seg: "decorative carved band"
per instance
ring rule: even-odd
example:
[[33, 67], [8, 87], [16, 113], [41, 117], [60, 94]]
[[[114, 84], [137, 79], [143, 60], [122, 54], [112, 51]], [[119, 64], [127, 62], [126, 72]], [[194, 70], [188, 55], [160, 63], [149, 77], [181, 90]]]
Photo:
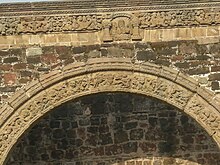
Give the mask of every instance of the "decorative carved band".
[[58, 1], [35, 2], [15, 3], [0, 3], [0, 15], [20, 16], [23, 15], [41, 15], [62, 14], [85, 13], [108, 12], [128, 11], [147, 10], [162, 10], [166, 9], [169, 10], [174, 9], [197, 8], [208, 8], [208, 7], [212, 8], [220, 5], [219, 0], [116, 0], [79, 0], [65, 1], [62, 0]]
[[31, 98], [20, 107], [16, 111], [8, 120], [0, 130], [0, 164], [3, 164], [9, 151], [23, 133], [35, 122], [45, 114], [63, 103], [75, 98], [99, 92], [110, 92], [121, 91], [141, 94], [157, 98], [177, 107], [196, 119], [207, 131], [211, 136], [212, 134], [220, 146], [219, 135], [220, 117], [217, 113], [217, 111], [199, 96], [195, 94], [191, 91], [181, 86], [174, 82], [158, 76], [139, 72], [121, 71], [101, 71], [97, 72], [84, 74], [67, 79], [49, 87], [45, 90], [40, 92]]
[[119, 13], [92, 14], [70, 15], [49, 15], [45, 16], [39, 15], [35, 16], [7, 17], [0, 17], [0, 35], [7, 35], [30, 34], [44, 33], [65, 32], [85, 32], [102, 31], [104, 36], [103, 37], [103, 41], [120, 40], [142, 40], [141, 33], [143, 29], [160, 28], [166, 28], [194, 26], [215, 25], [220, 24], [220, 13], [218, 8], [213, 9], [188, 9], [165, 11], [157, 11], [125, 13], [117, 12]]

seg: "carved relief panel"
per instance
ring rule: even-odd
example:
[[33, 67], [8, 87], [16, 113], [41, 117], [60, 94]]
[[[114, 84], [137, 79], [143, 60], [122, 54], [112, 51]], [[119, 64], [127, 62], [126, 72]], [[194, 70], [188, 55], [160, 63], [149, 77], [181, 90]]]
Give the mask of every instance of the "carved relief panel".
[[103, 25], [103, 41], [110, 41], [115, 40], [113, 41], [131, 40], [141, 40], [142, 38], [140, 34], [139, 27], [139, 19], [134, 15], [122, 13], [118, 13], [111, 16], [111, 18], [105, 18], [102, 23]]
[[142, 38], [139, 32], [144, 29], [158, 28], [196, 26], [209, 26], [216, 25], [220, 24], [220, 19], [219, 8], [216, 7], [211, 9], [210, 8], [204, 9], [186, 9], [176, 10], [162, 10], [144, 11], [144, 10], [133, 12], [123, 12], [116, 10], [114, 10], [118, 12], [109, 12], [107, 13], [103, 12], [99, 13], [98, 10], [94, 12], [86, 12], [91, 14], [77, 13], [72, 12], [71, 14], [65, 14], [65, 12], [60, 11], [59, 14], [46, 13], [46, 15], [27, 13], [27, 16], [21, 14], [18, 16], [9, 16], [0, 18], [0, 35], [16, 35], [26, 33], [48, 33], [68, 31], [76, 32], [86, 32], [103, 31], [103, 41], [110, 41], [114, 40], [118, 41], [125, 40], [141, 40]]

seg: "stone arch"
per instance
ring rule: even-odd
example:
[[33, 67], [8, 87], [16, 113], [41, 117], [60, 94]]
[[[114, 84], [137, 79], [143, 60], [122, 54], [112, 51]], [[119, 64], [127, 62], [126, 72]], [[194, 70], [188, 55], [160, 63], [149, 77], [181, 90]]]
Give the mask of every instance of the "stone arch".
[[61, 70], [54, 71], [40, 77], [40, 79], [29, 84], [24, 88], [17, 92], [0, 111], [1, 116], [0, 125], [0, 164], [4, 164], [8, 154], [19, 138], [31, 125], [47, 113], [56, 107], [68, 101], [79, 97], [102, 92], [127, 92], [141, 94], [147, 96], [153, 97], [166, 102], [176, 107], [193, 118], [207, 131], [209, 135], [213, 137], [219, 147], [220, 145], [220, 113], [219, 100], [215, 98], [214, 94], [199, 86], [197, 82], [185, 75], [179, 72], [169, 68], [156, 65], [149, 63], [133, 63], [128, 59], [123, 59], [117, 58], [113, 59], [105, 58], [100, 59], [92, 59], [85, 62], [72, 64], [65, 67]]

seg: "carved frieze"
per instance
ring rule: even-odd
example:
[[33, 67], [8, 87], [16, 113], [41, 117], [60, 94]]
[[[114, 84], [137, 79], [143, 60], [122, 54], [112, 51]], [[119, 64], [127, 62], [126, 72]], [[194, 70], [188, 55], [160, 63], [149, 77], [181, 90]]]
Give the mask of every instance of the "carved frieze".
[[194, 95], [196, 96], [192, 97], [185, 108], [185, 112], [189, 114], [199, 122], [203, 125], [205, 125], [209, 128], [206, 129], [211, 132], [208, 133], [212, 134], [216, 133], [216, 135], [219, 135], [220, 129], [220, 117], [217, 112], [215, 114], [215, 109], [207, 103], [201, 100], [201, 99], [198, 95]]
[[64, 15], [66, 16], [60, 15], [62, 16], [40, 16], [26, 17], [22, 17], [21, 16], [20, 21], [17, 25], [17, 29], [19, 29], [13, 34], [28, 33], [48, 33], [53, 32], [74, 31], [89, 31], [100, 30], [102, 26], [101, 23], [102, 20], [98, 17], [101, 17], [97, 15], [81, 15], [73, 16], [75, 15], [68, 16], [70, 15]]
[[20, 18], [13, 18], [15, 17], [11, 18], [10, 17], [8, 18], [0, 18], [0, 35], [12, 35], [17, 34], [19, 33], [18, 26], [19, 26], [21, 22], [20, 23]]
[[106, 13], [101, 14], [97, 13], [92, 14], [64, 15], [39, 15], [31, 16], [9, 17], [0, 18], [0, 35], [16, 35], [25, 33], [30, 34], [43, 33], [68, 32], [84, 32], [103, 31], [103, 41], [110, 41], [114, 40], [118, 41], [123, 40], [142, 40], [141, 30], [145, 29], [158, 28], [162, 28], [194, 26], [202, 26], [215, 25], [220, 24], [220, 18], [219, 9], [197, 9], [193, 10], [187, 9], [183, 9], [179, 10], [165, 11], [132, 12]]

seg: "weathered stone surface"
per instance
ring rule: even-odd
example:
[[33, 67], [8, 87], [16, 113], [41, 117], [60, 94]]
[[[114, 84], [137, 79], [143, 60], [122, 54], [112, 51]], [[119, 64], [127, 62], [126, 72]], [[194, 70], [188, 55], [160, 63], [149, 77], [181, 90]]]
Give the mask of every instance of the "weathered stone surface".
[[26, 55], [29, 56], [37, 56], [42, 54], [43, 52], [41, 47], [33, 47], [31, 48], [27, 48], [26, 51]]
[[210, 75], [209, 74], [209, 79], [210, 81], [217, 80], [219, 81], [220, 79], [220, 73], [214, 73]]
[[[220, 141], [219, 118], [220, 107], [217, 95], [219, 91], [219, 74], [220, 54], [219, 33], [220, 25], [219, 12], [220, 4], [218, 0], [191, 1], [187, 0], [169, 1], [148, 1], [138, 0], [125, 2], [124, 0], [104, 0], [102, 1], [84, 1], [11, 4], [0, 4], [0, 107], [6, 104], [11, 108], [0, 108], [1, 122], [5, 126], [0, 128], [0, 164], [3, 164], [8, 152], [27, 130], [39, 119], [43, 119], [42, 123], [33, 128], [28, 137], [18, 145], [17, 156], [25, 161], [13, 160], [20, 164], [45, 164], [44, 160], [54, 164], [64, 164], [85, 165], [96, 164], [100, 165], [119, 164], [125, 165], [162, 164], [220, 164], [217, 160], [219, 155], [214, 153], [213, 145], [206, 133], [201, 132], [191, 120], [180, 114], [181, 110], [197, 121], [219, 145]], [[180, 111], [170, 112], [176, 108], [158, 105], [158, 100], [145, 103], [145, 99], [126, 97], [121, 94], [112, 99], [101, 96], [86, 101], [80, 97], [106, 91], [111, 92], [119, 91], [142, 94], [145, 96], [154, 97], [180, 109]], [[67, 111], [57, 112], [47, 118], [42, 117], [61, 104], [69, 107], [59, 106], [60, 110], [69, 109], [74, 111]], [[77, 104], [66, 103], [72, 99], [78, 99]], [[137, 157], [137, 153], [146, 157], [142, 159]], [[106, 154], [112, 155], [111, 160], [107, 158]], [[26, 155], [19, 155], [22, 149]], [[148, 157], [147, 150], [152, 154]], [[89, 161], [91, 157], [94, 162]], [[100, 156], [106, 160], [101, 160]], [[168, 156], [173, 156], [174, 160]]]
[[[193, 76], [197, 75], [201, 76], [205, 74], [209, 75], [209, 81], [218, 81], [218, 54], [219, 43], [198, 45], [198, 43], [194, 41], [173, 41], [171, 42], [147, 43], [138, 42], [136, 43], [129, 43], [125, 42], [88, 45], [76, 46], [61, 46], [57, 45], [36, 47], [30, 47], [12, 48], [5, 50], [1, 50], [2, 54], [1, 58], [2, 58], [0, 65], [1, 73], [14, 72], [17, 76], [17, 82], [23, 85], [27, 84], [40, 75], [46, 73], [59, 69], [69, 64], [81, 61], [85, 62], [90, 59], [95, 58], [100, 59], [103, 57], [118, 58], [126, 58], [132, 61], [132, 62], [149, 61], [160, 66], [168, 66], [189, 74]], [[23, 71], [35, 73], [36, 75], [25, 77], [19, 75], [25, 72]], [[200, 83], [204, 86], [210, 87], [208, 80], [206, 83]], [[0, 86], [4, 87], [9, 85], [2, 82]], [[26, 53], [33, 51], [34, 55], [27, 55]], [[2, 102], [7, 101], [2, 98]], [[10, 93], [6, 93], [6, 95], [10, 95]]]
[[[180, 161], [185, 164], [193, 162], [198, 164], [202, 162], [215, 164], [219, 161], [219, 150], [215, 143], [205, 131], [194, 120], [177, 109], [163, 102], [150, 98], [139, 95], [120, 93], [104, 93], [84, 97], [69, 102], [57, 108], [39, 121], [21, 140], [10, 155], [7, 165], [18, 162], [39, 163], [47, 163], [51, 162], [56, 163], [85, 164], [94, 164], [105, 165], [119, 163], [125, 165], [132, 164], [137, 165], [150, 164], [162, 164], [173, 165]], [[99, 105], [104, 108], [103, 113], [98, 113], [87, 115], [80, 112], [81, 108], [89, 106], [95, 108]], [[128, 106], [118, 106], [127, 103], [123, 100], [133, 100], [129, 105], [135, 107], [130, 111], [122, 110]], [[85, 124], [81, 125], [77, 122], [87, 120]], [[116, 116], [115, 120], [112, 116]], [[175, 154], [175, 158], [171, 156]], [[22, 156], [25, 152], [25, 157]]]
[[4, 58], [3, 62], [6, 63], [14, 63], [19, 61], [18, 57], [6, 57], [8, 58]]
[[130, 133], [130, 139], [133, 140], [141, 140], [143, 137], [143, 130], [141, 129], [133, 129], [135, 130], [131, 130]]
[[116, 144], [119, 143], [125, 142], [128, 141], [128, 136], [127, 132], [120, 130], [121, 131], [117, 131], [114, 135], [114, 140]]
[[147, 50], [143, 51], [138, 51], [137, 54], [137, 60], [147, 61], [150, 60], [155, 60], [157, 58], [156, 53], [151, 50]]

